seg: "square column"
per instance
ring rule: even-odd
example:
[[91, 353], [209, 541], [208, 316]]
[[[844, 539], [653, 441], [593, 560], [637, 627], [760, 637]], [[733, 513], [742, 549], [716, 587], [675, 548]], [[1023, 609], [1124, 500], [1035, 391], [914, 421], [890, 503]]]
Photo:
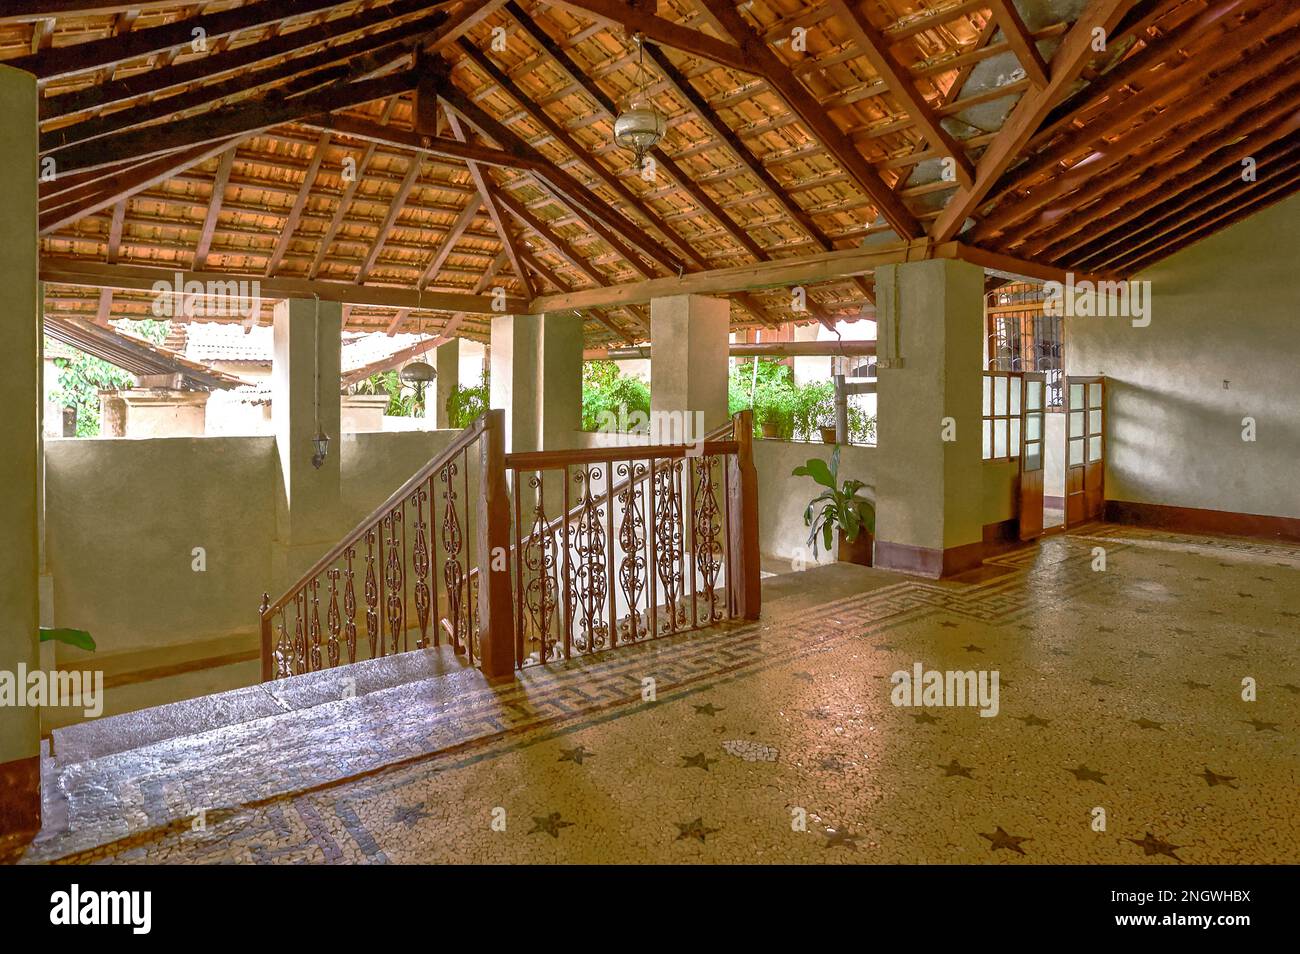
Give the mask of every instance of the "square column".
[[[272, 387], [272, 417], [278, 460], [276, 543], [273, 549], [273, 574], [277, 587], [288, 586], [332, 545], [347, 528], [338, 524], [342, 512], [340, 468], [341, 440], [340, 358], [342, 313], [340, 303], [312, 300], [279, 301], [274, 311]], [[328, 452], [320, 468], [313, 467], [314, 441], [318, 425], [330, 439]]]
[[678, 295], [651, 300], [651, 414], [653, 420], [666, 413], [703, 412], [705, 433], [722, 425], [728, 418], [729, 325], [729, 304], [726, 300], [698, 295]]
[[505, 411], [507, 452], [569, 449], [577, 446], [577, 437], [581, 424], [581, 391], [583, 336], [581, 319], [569, 312], [538, 315], [503, 315], [492, 319], [490, 347], [490, 405]]
[[435, 387], [435, 428], [446, 429], [453, 427], [447, 408], [448, 402], [459, 386], [460, 369], [461, 341], [458, 337], [437, 347], [435, 359], [435, 368], [437, 375]]
[[983, 270], [960, 261], [930, 260], [878, 268], [875, 273], [880, 363], [878, 372], [877, 531], [875, 566], [937, 578], [978, 566], [983, 555], [981, 412]]
[[[32, 75], [0, 64], [0, 173], [4, 174], [5, 214], [0, 217], [0, 321], [9, 359], [0, 381], [0, 405], [7, 409], [0, 417], [0, 476], [0, 525], [5, 529], [5, 544], [0, 549], [0, 669], [16, 676], [20, 666], [31, 672], [39, 668], [39, 538], [42, 388], [42, 310], [38, 278], [37, 161], [37, 85]], [[24, 705], [0, 705], [0, 851], [10, 836], [24, 841], [40, 828], [40, 708]]]

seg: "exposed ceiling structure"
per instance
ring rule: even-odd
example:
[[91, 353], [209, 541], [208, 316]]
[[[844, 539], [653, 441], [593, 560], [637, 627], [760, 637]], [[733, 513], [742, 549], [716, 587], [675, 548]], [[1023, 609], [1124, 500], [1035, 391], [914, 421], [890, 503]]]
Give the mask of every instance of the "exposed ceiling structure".
[[[266, 299], [301, 295], [345, 302], [347, 328], [486, 339], [493, 312], [569, 306], [583, 314], [589, 346], [620, 346], [648, 339], [648, 290], [726, 288], [736, 328], [858, 317], [872, 308], [871, 253], [917, 258], [958, 241], [997, 267], [1020, 261], [1096, 274], [1127, 275], [1295, 190], [1300, 147], [1300, 6], [1287, 0], [754, 0], [738, 6], [730, 0], [459, 0], [217, 0], [184, 4], [138, 0], [8, 0], [0, 9], [0, 58], [41, 81], [41, 241], [48, 316], [92, 321], [151, 316], [154, 284], [180, 270], [200, 280], [259, 279]], [[613, 118], [637, 88], [641, 34], [651, 99], [668, 126], [646, 169], [613, 141]], [[789, 279], [806, 274], [807, 311], [793, 310]]]

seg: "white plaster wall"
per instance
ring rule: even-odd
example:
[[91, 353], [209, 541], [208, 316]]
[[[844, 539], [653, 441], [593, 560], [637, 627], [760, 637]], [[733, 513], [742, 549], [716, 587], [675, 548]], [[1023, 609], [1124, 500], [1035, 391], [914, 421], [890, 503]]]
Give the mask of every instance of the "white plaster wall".
[[[100, 655], [255, 632], [261, 595], [271, 584], [271, 545], [275, 530], [276, 449], [273, 437], [206, 437], [133, 440], [91, 439], [50, 440], [46, 444], [46, 566], [53, 579], [53, 624], [87, 629], [96, 637]], [[334, 446], [341, 457], [341, 506], [328, 520], [339, 539], [429, 459], [444, 451], [459, 431], [345, 434]], [[206, 548], [206, 572], [192, 570], [193, 547]], [[477, 454], [471, 450], [470, 491], [477, 485]]]
[[[1300, 482], [1292, 479], [1300, 459], [1300, 343], [1295, 319], [1300, 313], [1300, 283], [1296, 279], [1300, 245], [1300, 197], [1292, 197], [1176, 254], [1135, 277], [1151, 282], [1152, 316], [1148, 327], [1134, 327], [1126, 318], [1066, 318], [1069, 374], [1106, 374], [1109, 381], [1106, 484], [1107, 499], [1296, 518], [1300, 516]], [[1244, 417], [1255, 419], [1258, 439], [1252, 443], [1241, 440]]]
[[[795, 549], [806, 546], [808, 530], [803, 521], [803, 515], [809, 501], [822, 490], [810, 477], [793, 477], [791, 471], [814, 456], [828, 461], [834, 447], [824, 444], [763, 439], [754, 441], [754, 457], [759, 489], [759, 532], [760, 552], [790, 560]], [[839, 479], [863, 479], [870, 487], [874, 482], [877, 451], [873, 446], [842, 446]], [[835, 555], [825, 553], [819, 546], [818, 562], [832, 562]]]

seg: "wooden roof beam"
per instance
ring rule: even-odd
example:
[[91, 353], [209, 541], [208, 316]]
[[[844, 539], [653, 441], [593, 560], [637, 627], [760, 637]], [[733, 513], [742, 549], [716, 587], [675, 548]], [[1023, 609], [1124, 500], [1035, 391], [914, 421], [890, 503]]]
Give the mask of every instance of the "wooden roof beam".
[[408, 169], [391, 202], [387, 213], [377, 232], [376, 237], [354, 280], [358, 284], [364, 283], [377, 262], [386, 242], [412, 191], [418, 185], [422, 164], [422, 157], [417, 154], [410, 161]]
[[809, 131], [852, 178], [854, 182], [873, 202], [885, 220], [904, 238], [914, 238], [924, 233], [920, 223], [902, 201], [882, 179], [806, 88], [802, 85], [728, 0], [700, 0], [736, 40], [755, 69], [800, 118]]
[[294, 202], [278, 234], [274, 250], [268, 261], [265, 272], [268, 277], [273, 275], [279, 267], [299, 225], [330, 142], [331, 133], [325, 132], [320, 135]]
[[[247, 29], [266, 26], [287, 18], [333, 9], [346, 5], [347, 0], [265, 0], [235, 8], [185, 19], [116, 36], [56, 48], [6, 61], [6, 65], [34, 74], [40, 82], [116, 65], [131, 60], [191, 44], [196, 30], [202, 30], [209, 41]], [[122, 12], [139, 7], [128, 5]]]
[[1031, 82], [1039, 88], [1046, 87], [1050, 81], [1048, 67], [1038, 50], [1031, 34], [1021, 17], [1012, 0], [989, 0], [993, 14], [1009, 44]]
[[998, 136], [976, 163], [976, 180], [973, 186], [958, 188], [931, 227], [930, 234], [935, 241], [945, 242], [957, 235], [1004, 173], [1019, 156], [1023, 148], [1049, 114], [1052, 108], [1067, 92], [1093, 56], [1094, 30], [1098, 29], [1113, 42], [1118, 39], [1109, 35], [1138, 0], [1093, 0], [1071, 28], [1052, 58], [1049, 85], [1024, 94], [1004, 123]]
[[893, 56], [884, 37], [867, 19], [857, 5], [846, 0], [829, 0], [830, 5], [852, 38], [859, 52], [902, 105], [907, 114], [931, 145], [941, 148], [953, 162], [956, 181], [969, 188], [974, 182], [974, 169], [962, 146], [942, 126], [930, 105], [921, 94], [903, 67]]
[[[526, 297], [532, 298], [534, 293], [531, 280], [525, 267], [520, 248], [499, 209], [495, 185], [479, 167], [477, 163], [468, 161], [467, 165], [481, 200], [493, 223], [503, 248], [507, 251], [508, 258]], [[448, 111], [447, 116], [450, 127], [458, 140], [465, 142], [467, 138], [459, 117], [455, 112]]]
[[[179, 271], [183, 283], [198, 282], [206, 286], [211, 283], [247, 282], [250, 288], [260, 287], [263, 301], [319, 296], [320, 300], [354, 305], [459, 312], [488, 315], [500, 314], [494, 306], [497, 298], [476, 294], [421, 291], [411, 288], [358, 285], [354, 283], [265, 276], [245, 273]], [[155, 283], [161, 281], [171, 285], [175, 280], [178, 269], [102, 263], [43, 257], [40, 268], [40, 279], [45, 282], [92, 288], [108, 288], [131, 291], [152, 291]], [[506, 313], [524, 312], [529, 306], [528, 299], [506, 298]]]
[[238, 147], [233, 145], [222, 155], [214, 178], [209, 206], [195, 251], [193, 265], [194, 271], [203, 271], [206, 266], [209, 252], [224, 199], [226, 188], [229, 182]]

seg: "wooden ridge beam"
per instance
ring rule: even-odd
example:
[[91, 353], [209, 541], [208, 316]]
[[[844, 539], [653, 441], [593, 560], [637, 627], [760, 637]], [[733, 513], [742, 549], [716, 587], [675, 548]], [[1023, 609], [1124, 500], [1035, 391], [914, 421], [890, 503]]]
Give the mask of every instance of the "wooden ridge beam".
[[802, 85], [728, 0], [701, 0], [704, 5], [736, 40], [756, 70], [771, 86], [854, 182], [871, 200], [885, 220], [904, 238], [915, 238], [924, 233], [920, 223], [899, 197], [888, 186], [806, 88]]
[[1113, 43], [1117, 38], [1109, 35], [1138, 0], [1093, 0], [1071, 28], [1051, 59], [1049, 84], [1024, 94], [1011, 112], [994, 142], [986, 149], [976, 164], [976, 183], [971, 187], [959, 187], [931, 226], [930, 235], [936, 241], [945, 242], [957, 235], [1004, 173], [1019, 156], [1023, 148], [1049, 114], [1054, 105], [1068, 93], [1072, 85], [1093, 57], [1094, 30], [1100, 30]]
[[[181, 283], [197, 282], [206, 287], [228, 287], [231, 282], [246, 282], [250, 289], [259, 289], [262, 300], [309, 299], [315, 296], [325, 301], [354, 305], [460, 312], [489, 315], [498, 314], [492, 296], [462, 293], [421, 291], [411, 288], [359, 285], [352, 283], [222, 272], [202, 272], [130, 265], [100, 263], [43, 257], [40, 266], [40, 279], [47, 283], [84, 287], [153, 292], [158, 282], [173, 288], [179, 275]], [[524, 312], [529, 306], [528, 299], [506, 298], [506, 313]]]

